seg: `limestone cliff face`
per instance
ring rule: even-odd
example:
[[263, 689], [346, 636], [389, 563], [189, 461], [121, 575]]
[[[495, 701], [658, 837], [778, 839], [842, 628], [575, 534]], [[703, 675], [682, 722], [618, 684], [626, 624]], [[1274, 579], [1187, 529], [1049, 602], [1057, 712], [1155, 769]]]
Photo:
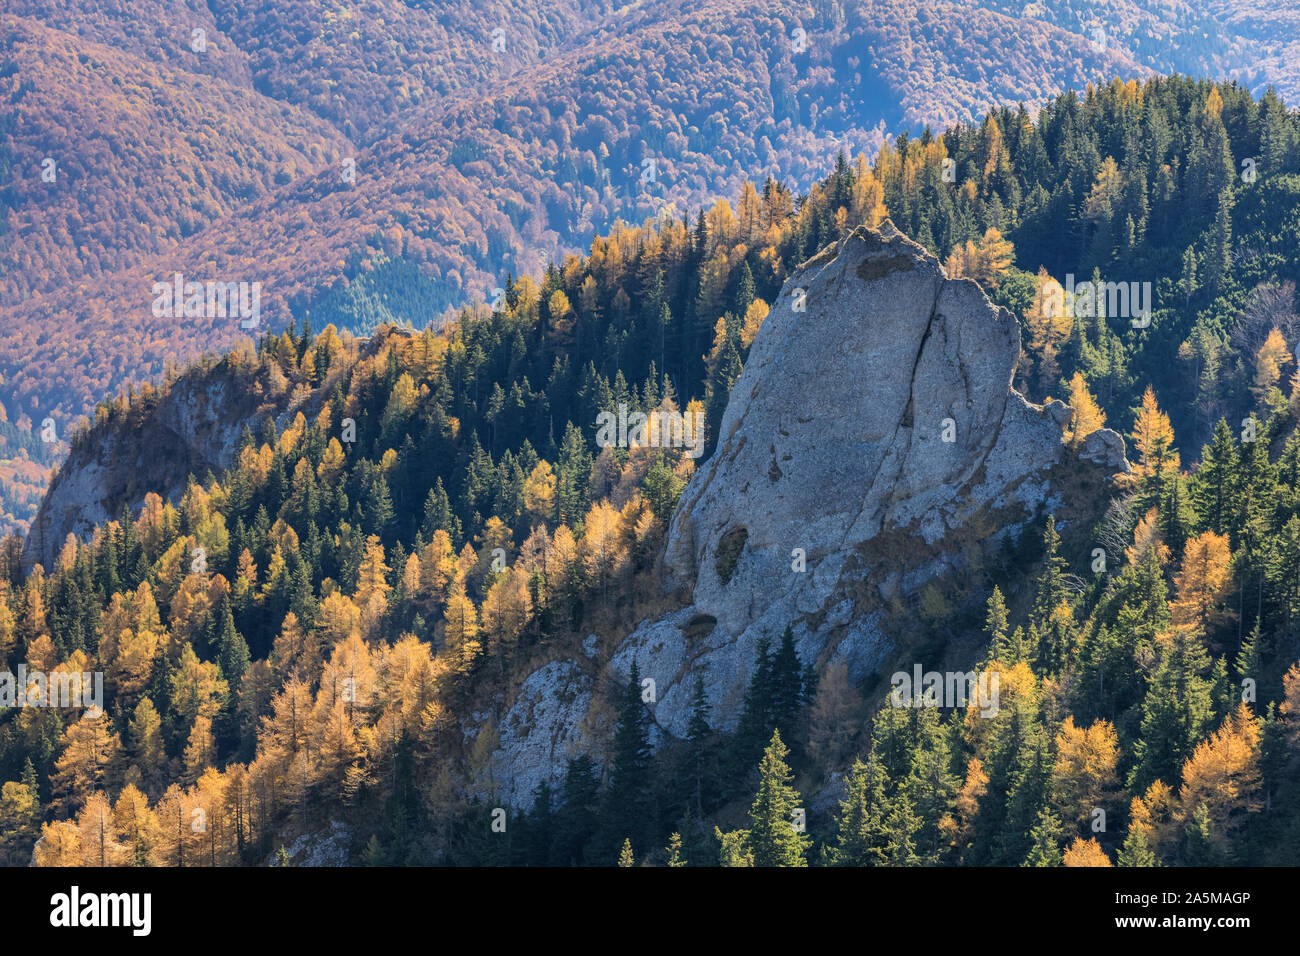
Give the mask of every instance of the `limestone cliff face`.
[[[974, 281], [948, 279], [940, 263], [886, 221], [879, 230], [859, 229], [805, 264], [791, 276], [759, 331], [719, 427], [717, 448], [682, 494], [667, 541], [668, 584], [689, 594], [689, 607], [641, 625], [622, 642], [605, 665], [619, 681], [636, 658], [642, 675], [656, 680], [655, 720], [664, 733], [685, 734], [696, 674], [702, 674], [718, 725], [734, 726], [759, 640], [793, 627], [802, 659], [820, 664], [843, 657], [858, 680], [880, 667], [894, 647], [886, 611], [913, 596], [928, 580], [960, 570], [971, 548], [994, 543], [1038, 514], [1063, 505], [1058, 483], [1063, 473], [1128, 471], [1122, 438], [1109, 430], [1093, 435], [1078, 455], [1061, 442], [1068, 406], [1033, 406], [1010, 386], [1021, 343], [1018, 322], [1010, 312], [993, 306]], [[508, 788], [521, 796], [540, 778], [529, 735], [503, 732], [497, 779], [523, 775]], [[571, 701], [587, 688], [566, 668], [564, 690]], [[562, 736], [559, 726], [531, 728], [548, 742]]]
[[[1020, 346], [1019, 326], [1010, 312], [993, 308], [975, 282], [947, 279], [939, 263], [888, 226], [883, 232], [858, 231], [799, 270], [787, 284], [755, 342], [720, 426], [718, 448], [685, 493], [672, 525], [668, 549], [669, 570], [693, 586], [695, 603], [726, 631], [749, 626], [784, 595], [821, 595], [851, 551], [888, 531], [901, 531], [934, 545], [978, 510], [1039, 504], [1047, 495], [1043, 472], [1062, 456], [1061, 428], [1042, 409], [1029, 406], [1009, 385]], [[792, 550], [803, 549], [814, 574], [792, 571]], [[805, 288], [805, 311], [795, 311], [795, 295]]]

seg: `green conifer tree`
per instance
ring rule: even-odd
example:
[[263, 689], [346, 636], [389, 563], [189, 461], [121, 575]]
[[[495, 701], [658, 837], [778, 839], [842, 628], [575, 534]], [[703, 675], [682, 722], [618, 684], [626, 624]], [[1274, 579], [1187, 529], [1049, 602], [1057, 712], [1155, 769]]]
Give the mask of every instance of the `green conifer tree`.
[[751, 825], [747, 842], [756, 866], [807, 866], [806, 853], [810, 840], [795, 824], [795, 811], [801, 808], [801, 796], [793, 786], [793, 776], [786, 762], [788, 750], [782, 741], [779, 731], [775, 731], [759, 765], [759, 788], [750, 812]]

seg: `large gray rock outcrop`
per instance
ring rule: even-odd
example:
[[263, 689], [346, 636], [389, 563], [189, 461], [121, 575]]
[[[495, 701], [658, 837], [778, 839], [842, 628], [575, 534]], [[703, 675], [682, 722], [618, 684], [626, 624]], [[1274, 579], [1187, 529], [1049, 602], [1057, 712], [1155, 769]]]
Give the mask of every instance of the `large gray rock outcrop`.
[[633, 659], [655, 684], [654, 719], [668, 734], [685, 734], [696, 675], [702, 676], [717, 726], [734, 726], [760, 639], [777, 640], [789, 624], [804, 662], [847, 661], [851, 677], [863, 679], [881, 666], [893, 650], [888, 613], [939, 575], [960, 571], [966, 556], [1061, 503], [1053, 481], [1063, 467], [1128, 471], [1121, 437], [1108, 431], [1089, 438], [1087, 466], [1061, 440], [1070, 409], [1058, 402], [1033, 406], [1010, 386], [1020, 350], [1020, 329], [1013, 314], [991, 304], [976, 282], [949, 279], [939, 262], [886, 221], [878, 231], [861, 228], [804, 264], [788, 280], [757, 335], [719, 427], [717, 447], [683, 493], [669, 531], [666, 559], [670, 585], [689, 593], [689, 607], [642, 624], [617, 646], [608, 665], [615, 680], [625, 679]]
[[[1059, 417], [1027, 402], [1010, 385], [1021, 342], [1018, 323], [1009, 311], [994, 307], [974, 281], [948, 279], [938, 261], [886, 223], [879, 232], [862, 228], [804, 265], [791, 277], [759, 332], [719, 428], [717, 448], [683, 495], [669, 533], [667, 563], [672, 575], [692, 588], [694, 605], [732, 635], [740, 635], [774, 606], [789, 606], [799, 617], [823, 609], [847, 562], [865, 545], [893, 531], [914, 539], [942, 562], [944, 538], [980, 512], [1001, 512], [1004, 525], [1025, 519], [1051, 498], [1047, 472], [1064, 456]], [[807, 572], [794, 570], [800, 550], [806, 558]]]

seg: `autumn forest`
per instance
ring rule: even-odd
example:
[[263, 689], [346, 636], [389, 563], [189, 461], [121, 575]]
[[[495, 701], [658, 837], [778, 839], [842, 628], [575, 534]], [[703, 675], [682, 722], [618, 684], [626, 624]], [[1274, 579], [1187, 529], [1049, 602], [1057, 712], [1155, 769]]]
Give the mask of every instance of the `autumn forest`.
[[[0, 664], [81, 684], [102, 674], [101, 706], [0, 710], [0, 857], [11, 866], [233, 866], [291, 862], [330, 832], [341, 862], [372, 865], [1159, 866], [1289, 863], [1300, 831], [1300, 380], [1295, 282], [1300, 278], [1300, 121], [1276, 93], [1178, 76], [1106, 83], [914, 135], [901, 131], [869, 158], [842, 152], [803, 190], [774, 175], [697, 209], [614, 222], [577, 253], [511, 275], [497, 302], [464, 307], [438, 327], [413, 310], [357, 328], [339, 319], [361, 299], [326, 298], [278, 329], [121, 390], [61, 436], [67, 449], [50, 494], [82, 465], [161, 442], [180, 397], [202, 390], [247, 397], [232, 460], [118, 504], [87, 533], [53, 537], [37, 522], [0, 543]], [[678, 499], [714, 449], [733, 388], [788, 276], [828, 244], [887, 219], [1012, 314], [1024, 342], [1012, 385], [1033, 403], [1068, 402], [1062, 441], [1077, 446], [1104, 424], [1123, 435], [1132, 467], [1068, 527], [1045, 509], [959, 576], [932, 580], [900, 600], [896, 638], [902, 654], [969, 648], [961, 667], [999, 678], [1000, 707], [990, 720], [975, 707], [892, 707], [886, 672], [855, 679], [842, 664], [801, 660], [790, 626], [758, 644], [742, 701], [713, 700], [698, 682], [685, 737], [665, 735], [642, 696], [640, 672], [594, 685], [589, 751], [571, 755], [561, 776], [510, 802], [494, 772], [505, 701], [549, 662], [609, 652], [640, 621], [678, 606], [657, 584]], [[600, 411], [698, 412], [705, 459], [677, 447], [601, 447], [595, 432]], [[1145, 327], [1097, 306], [1084, 315], [1048, 305], [1066, 279], [1151, 282], [1153, 308]], [[30, 469], [0, 472], [3, 508], [42, 492], [51, 461], [29, 420], [0, 423], [0, 437]], [[364, 267], [377, 284], [407, 282], [409, 241]]]

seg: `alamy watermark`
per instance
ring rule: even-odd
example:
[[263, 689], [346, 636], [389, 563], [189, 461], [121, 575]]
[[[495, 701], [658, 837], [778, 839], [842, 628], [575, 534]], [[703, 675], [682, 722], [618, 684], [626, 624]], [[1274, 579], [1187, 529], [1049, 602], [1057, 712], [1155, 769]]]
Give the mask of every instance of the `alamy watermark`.
[[151, 290], [154, 296], [152, 307], [153, 316], [161, 318], [240, 318], [240, 328], [248, 330], [260, 327], [260, 306], [261, 282], [197, 281], [186, 281], [181, 273], [175, 273], [172, 282], [155, 282]]
[[914, 707], [938, 707], [949, 708], [964, 707], [974, 701], [982, 717], [994, 717], [999, 711], [999, 673], [995, 671], [943, 672], [931, 671], [923, 673], [920, 663], [914, 665], [912, 673], [901, 671], [894, 673], [891, 678], [892, 689], [890, 699], [892, 706], [899, 708]]
[[616, 411], [601, 411], [596, 418], [597, 431], [596, 442], [600, 448], [622, 447], [686, 448], [685, 455], [693, 459], [700, 457], [704, 450], [704, 416], [702, 412], [684, 414], [678, 411], [655, 410], [648, 414], [639, 411], [630, 413], [626, 404], [620, 403]]
[[50, 675], [38, 670], [28, 671], [26, 664], [19, 664], [16, 673], [7, 671], [0, 672], [0, 707], [44, 707], [70, 709], [85, 709], [88, 716], [97, 717], [103, 713], [103, 672], [56, 671]]
[[148, 892], [113, 893], [107, 892], [81, 892], [79, 885], [72, 885], [68, 893], [56, 893], [50, 897], [51, 910], [49, 921], [53, 928], [130, 928], [134, 937], [150, 936], [152, 897]]
[[1044, 285], [1040, 294], [1040, 306], [1046, 314], [1060, 315], [1067, 314], [1077, 318], [1090, 317], [1103, 310], [1105, 315], [1131, 319], [1132, 328], [1145, 328], [1150, 325], [1152, 306], [1152, 285], [1151, 281], [1133, 282], [1086, 281], [1076, 284], [1074, 274], [1066, 274], [1065, 286], [1053, 281]]

